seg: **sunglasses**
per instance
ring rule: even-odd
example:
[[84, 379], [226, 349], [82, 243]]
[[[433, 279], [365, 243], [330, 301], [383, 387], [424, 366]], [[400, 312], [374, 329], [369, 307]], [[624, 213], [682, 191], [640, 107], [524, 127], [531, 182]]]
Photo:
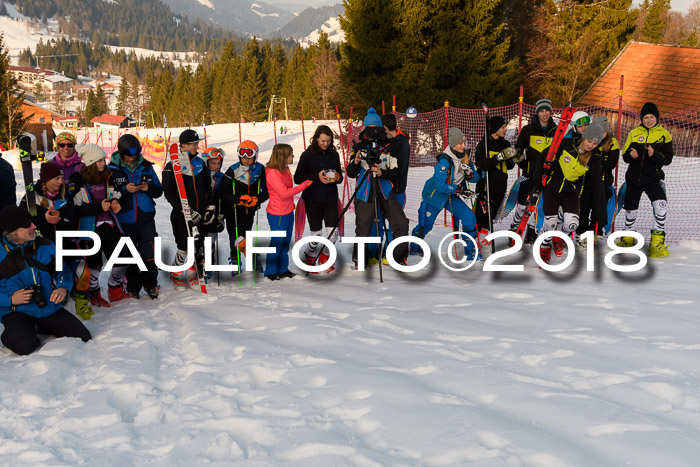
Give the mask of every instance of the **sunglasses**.
[[61, 143], [57, 145], [60, 147], [58, 148], [64, 148], [66, 147], [71, 148], [72, 148], [76, 145], [73, 143]]
[[238, 151], [239, 152], [239, 156], [247, 158], [254, 158], [256, 155], [255, 151], [252, 149], [247, 148], [243, 148]]
[[588, 125], [591, 123], [591, 119], [590, 116], [586, 116], [580, 118], [575, 121], [575, 126], [579, 126]]

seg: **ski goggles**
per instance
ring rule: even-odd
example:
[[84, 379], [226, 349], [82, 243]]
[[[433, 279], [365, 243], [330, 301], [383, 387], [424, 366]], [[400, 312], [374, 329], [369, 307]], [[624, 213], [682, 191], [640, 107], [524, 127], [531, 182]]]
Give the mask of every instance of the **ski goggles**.
[[211, 150], [209, 154], [210, 154], [210, 159], [223, 159], [223, 151], [220, 149], [216, 148], [216, 149]]
[[586, 125], [590, 125], [591, 121], [591, 117], [589, 116], [585, 116], [578, 119], [574, 122], [574, 125], [578, 127], [581, 126]]
[[135, 156], [141, 153], [141, 149], [136, 147], [134, 148], [128, 148], [122, 149], [123, 150], [119, 152], [125, 156]]
[[255, 158], [257, 154], [257, 153], [254, 149], [248, 148], [241, 148], [237, 151], [240, 157], [249, 158]]

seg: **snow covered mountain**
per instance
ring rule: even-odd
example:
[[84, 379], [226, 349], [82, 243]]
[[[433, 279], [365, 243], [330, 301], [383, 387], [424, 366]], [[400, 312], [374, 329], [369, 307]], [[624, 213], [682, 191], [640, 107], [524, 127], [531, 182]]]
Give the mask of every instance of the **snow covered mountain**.
[[173, 11], [193, 18], [197, 17], [214, 25], [246, 35], [256, 35], [260, 36], [272, 31], [279, 29], [294, 18], [293, 13], [257, 0], [163, 0]]
[[317, 41], [321, 32], [326, 32], [329, 36], [330, 42], [339, 42], [343, 40], [344, 36], [339, 24], [337, 17], [344, 13], [344, 6], [340, 4], [315, 8], [308, 8], [303, 11], [295, 18], [279, 30], [267, 35], [271, 37], [291, 38], [299, 41], [306, 46]]

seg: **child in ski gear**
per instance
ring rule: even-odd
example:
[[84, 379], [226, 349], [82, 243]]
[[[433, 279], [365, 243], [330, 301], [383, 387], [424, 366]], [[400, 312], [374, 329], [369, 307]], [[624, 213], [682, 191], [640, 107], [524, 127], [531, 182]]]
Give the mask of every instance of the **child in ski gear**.
[[[217, 234], [224, 230], [223, 217], [221, 213], [220, 196], [219, 188], [223, 177], [223, 173], [221, 169], [225, 152], [219, 148], [211, 147], [205, 149], [201, 156], [211, 176], [211, 183], [213, 198], [213, 203], [216, 208], [216, 214], [215, 221], [207, 228], [206, 235], [213, 239], [217, 237]], [[212, 272], [207, 270], [206, 275], [207, 281], [212, 277]]]
[[69, 132], [62, 132], [57, 135], [55, 140], [58, 151], [56, 155], [52, 160], [63, 168], [65, 182], [69, 184], [73, 175], [79, 172], [83, 164], [81, 158], [75, 150], [76, 142], [75, 136]]
[[[459, 128], [453, 127], [448, 131], [448, 146], [437, 158], [433, 176], [427, 180], [423, 188], [421, 204], [419, 208], [419, 222], [410, 235], [423, 239], [432, 229], [437, 216], [444, 208], [451, 212], [455, 220], [455, 230], [461, 222], [461, 230], [477, 239], [477, 222], [475, 214], [466, 204], [460, 195], [468, 190], [468, 182], [476, 182], [481, 180], [476, 168], [469, 158], [465, 148], [466, 137]], [[465, 255], [469, 261], [482, 255], [474, 247], [474, 243], [467, 240], [465, 247]], [[412, 250], [414, 254], [423, 254], [417, 244], [412, 244]]]
[[[584, 176], [589, 170], [596, 174], [601, 172], [600, 159], [594, 151], [596, 147], [603, 139], [604, 131], [598, 124], [590, 124], [580, 140], [566, 139], [562, 141], [542, 192], [542, 201], [545, 218], [540, 234], [552, 230], [559, 230], [568, 235], [572, 234], [579, 225], [579, 197], [584, 185]], [[565, 242], [557, 237], [549, 237], [540, 246], [540, 256], [544, 262], [550, 263], [552, 247], [558, 257], [564, 253]], [[591, 177], [592, 189], [595, 197], [602, 188], [600, 177]], [[563, 213], [563, 222], [559, 223], [559, 213], [560, 207]]]
[[28, 355], [40, 347], [41, 343], [38, 337], [38, 331], [58, 337], [77, 337], [86, 342], [91, 339], [90, 333], [78, 319], [60, 304], [74, 284], [70, 271], [64, 266], [61, 273], [54, 269], [55, 247], [50, 240], [36, 236], [36, 228], [29, 214], [25, 209], [15, 206], [7, 206], [0, 210], [0, 229], [1, 235], [0, 266], [0, 320], [5, 327], [0, 339], [4, 346], [18, 355]]
[[[111, 171], [106, 166], [106, 155], [103, 149], [95, 144], [77, 145], [77, 150], [84, 163], [78, 175], [79, 190], [73, 199], [79, 219], [79, 230], [93, 231], [99, 236], [101, 244], [100, 251], [86, 258], [87, 267], [89, 271], [89, 279], [85, 282], [78, 280], [75, 293], [77, 313], [84, 319], [90, 319], [93, 310], [85, 305], [87, 301], [93, 306], [106, 307], [112, 306], [101, 296], [99, 280], [99, 275], [103, 265], [103, 255], [108, 258], [112, 255], [120, 239], [124, 233], [116, 216], [121, 211], [123, 206], [129, 206], [130, 199], [115, 189]], [[123, 280], [127, 265], [115, 265], [111, 270], [108, 282], [109, 288], [122, 288]], [[85, 239], [80, 241], [81, 246], [86, 249], [92, 246], [92, 240]], [[77, 270], [83, 270], [84, 265]]]
[[[359, 237], [369, 237], [379, 210], [389, 222], [394, 239], [408, 235], [409, 224], [403, 209], [410, 154], [410, 148], [406, 136], [397, 130], [395, 116], [388, 114], [381, 119], [372, 107], [364, 120], [365, 129], [360, 133], [360, 139], [353, 147], [350, 161], [346, 169], [347, 177], [359, 179], [356, 189], [355, 207], [356, 225], [355, 234]], [[394, 260], [400, 264], [404, 264], [408, 255], [408, 244], [402, 243], [394, 251]], [[369, 261], [369, 249], [365, 245], [365, 264]], [[355, 251], [352, 257], [357, 265], [358, 258]], [[379, 227], [376, 232], [381, 236]]]
[[595, 150], [595, 157], [600, 157], [601, 171], [600, 175], [603, 190], [597, 192], [601, 199], [596, 199], [593, 187], [593, 180], [594, 172], [589, 170], [585, 175], [584, 185], [580, 197], [580, 210], [581, 210], [579, 227], [575, 230], [579, 236], [589, 230], [596, 230], [596, 235], [603, 235], [603, 229], [608, 222], [606, 205], [615, 193], [613, 186], [614, 182], [613, 172], [619, 160], [620, 150], [618, 141], [610, 133], [607, 117], [601, 116], [592, 121], [603, 129], [604, 135]]
[[[202, 269], [203, 263], [203, 236], [208, 228], [216, 219], [216, 208], [211, 187], [211, 177], [203, 161], [198, 155], [198, 145], [201, 140], [196, 131], [189, 129], [182, 132], [179, 138], [181, 154], [189, 160], [180, 161], [187, 199], [191, 208], [192, 226], [198, 233], [195, 237], [195, 264], [190, 268], [193, 272], [195, 267]], [[172, 265], [184, 265], [187, 255], [187, 245], [188, 229], [171, 161], [165, 167], [162, 173], [163, 181], [163, 190], [166, 198], [172, 207], [170, 219], [177, 247], [177, 251]], [[181, 273], [169, 273], [176, 288], [181, 288], [184, 284], [185, 275]], [[199, 282], [195, 276], [190, 281], [190, 286], [196, 286]]]
[[591, 118], [588, 113], [579, 110], [574, 113], [568, 128], [567, 133], [564, 137], [565, 139], [569, 139], [573, 138], [577, 140], [580, 139], [590, 123], [591, 123]]
[[266, 179], [269, 192], [269, 202], [267, 208], [267, 215], [270, 229], [285, 231], [285, 237], [273, 237], [269, 245], [275, 249], [275, 253], [268, 253], [266, 257], [265, 276], [272, 280], [277, 280], [283, 278], [290, 278], [296, 275], [288, 270], [289, 261], [288, 250], [291, 242], [294, 219], [294, 195], [303, 191], [312, 184], [312, 180], [306, 180], [294, 188], [292, 177], [288, 166], [293, 163], [293, 150], [290, 145], [280, 143], [273, 147], [271, 157], [266, 167]]
[[[538, 180], [546, 155], [555, 133], [557, 126], [552, 117], [552, 105], [551, 100], [544, 98], [536, 102], [535, 114], [530, 118], [530, 123], [524, 126], [516, 142], [515, 147], [519, 155], [516, 161], [522, 171], [522, 175], [528, 178], [521, 182], [518, 193], [518, 201], [514, 211], [514, 216], [510, 229], [515, 232], [526, 209], [528, 198], [534, 187], [533, 183]], [[525, 243], [533, 243], [537, 236], [535, 228], [536, 222], [535, 215], [528, 220], [528, 226], [525, 238]]]
[[[308, 221], [311, 235], [320, 236], [326, 236], [332, 234], [329, 240], [335, 244], [339, 233], [337, 228], [339, 217], [339, 202], [337, 185], [342, 182], [343, 178], [339, 155], [333, 143], [333, 133], [327, 125], [319, 125], [311, 139], [310, 147], [301, 154], [294, 176], [294, 183], [300, 184], [308, 179], [312, 182], [308, 189], [304, 190], [301, 196]], [[327, 247], [318, 255], [318, 242], [309, 242], [305, 252], [305, 262], [310, 265], [314, 265], [318, 256], [318, 264], [323, 264], [328, 260], [329, 252]], [[324, 222], [326, 227], [325, 235], [322, 230]], [[332, 272], [332, 267], [326, 272]]]
[[[625, 230], [632, 230], [635, 223], [641, 194], [646, 193], [652, 205], [654, 216], [654, 223], [651, 233], [651, 239], [649, 245], [649, 257], [669, 257], [668, 247], [665, 243], [665, 226], [668, 207], [663, 167], [671, 163], [674, 155], [671, 134], [659, 124], [659, 112], [657, 107], [653, 102], [648, 102], [643, 105], [640, 114], [643, 123], [631, 131], [628, 136], [623, 150], [623, 160], [629, 164], [625, 177], [627, 186], [624, 203], [625, 214]], [[623, 237], [619, 242], [625, 246], [631, 246], [635, 243], [633, 237]]]
[[[240, 256], [246, 254], [245, 236], [248, 231], [252, 230], [256, 214], [264, 202], [268, 200], [269, 196], [266, 180], [266, 174], [265, 167], [257, 161], [259, 150], [256, 142], [245, 140], [238, 145], [237, 152], [240, 161], [229, 167], [223, 176], [220, 188], [222, 210], [226, 220], [226, 226], [229, 237], [230, 248], [229, 265], [239, 265], [239, 272], [243, 264]], [[256, 269], [262, 270], [261, 261], [256, 257], [254, 262]], [[237, 276], [238, 272], [233, 271], [232, 275]]]
[[[475, 212], [479, 229], [491, 230], [489, 223], [489, 206], [488, 202], [490, 198], [490, 218], [492, 222], [507, 192], [508, 171], [516, 166], [513, 159], [517, 154], [505, 137], [507, 128], [505, 120], [499, 116], [492, 116], [488, 121], [489, 131], [488, 142], [483, 140], [476, 145], [475, 156], [476, 166], [481, 176], [476, 186], [476, 199]], [[485, 153], [488, 146], [488, 154]]]
[[148, 270], [143, 272], [135, 265], [129, 265], [126, 274], [126, 288], [117, 286], [108, 288], [108, 296], [111, 303], [129, 297], [138, 298], [141, 289], [144, 289], [151, 299], [157, 298], [159, 290], [157, 277], [158, 273], [154, 259], [154, 240], [157, 235], [155, 220], [155, 200], [163, 194], [163, 189], [152, 163], [142, 157], [140, 141], [134, 135], [126, 134], [119, 138], [116, 151], [111, 155], [109, 167], [115, 187], [122, 196], [122, 210], [115, 214], [124, 233], [132, 240]]

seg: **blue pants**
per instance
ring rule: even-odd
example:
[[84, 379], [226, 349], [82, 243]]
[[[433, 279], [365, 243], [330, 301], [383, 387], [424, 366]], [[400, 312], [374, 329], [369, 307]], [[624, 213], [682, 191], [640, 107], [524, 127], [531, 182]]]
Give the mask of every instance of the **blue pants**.
[[266, 255], [265, 276], [273, 274], [279, 274], [288, 271], [289, 267], [289, 247], [291, 242], [294, 223], [294, 210], [288, 214], [280, 216], [267, 213], [268, 222], [271, 230], [280, 230], [285, 232], [285, 237], [278, 237], [272, 238], [269, 246], [275, 248], [275, 253], [269, 253]]
[[[452, 197], [452, 199], [445, 204], [444, 208], [453, 214], [458, 225], [454, 227], [458, 230], [460, 223], [463, 231], [473, 236], [476, 236], [476, 217], [473, 211], [460, 199], [456, 197]], [[442, 208], [430, 204], [423, 200], [419, 208], [419, 224], [412, 230], [412, 235], [423, 239], [433, 228], [436, 219], [442, 210]]]

